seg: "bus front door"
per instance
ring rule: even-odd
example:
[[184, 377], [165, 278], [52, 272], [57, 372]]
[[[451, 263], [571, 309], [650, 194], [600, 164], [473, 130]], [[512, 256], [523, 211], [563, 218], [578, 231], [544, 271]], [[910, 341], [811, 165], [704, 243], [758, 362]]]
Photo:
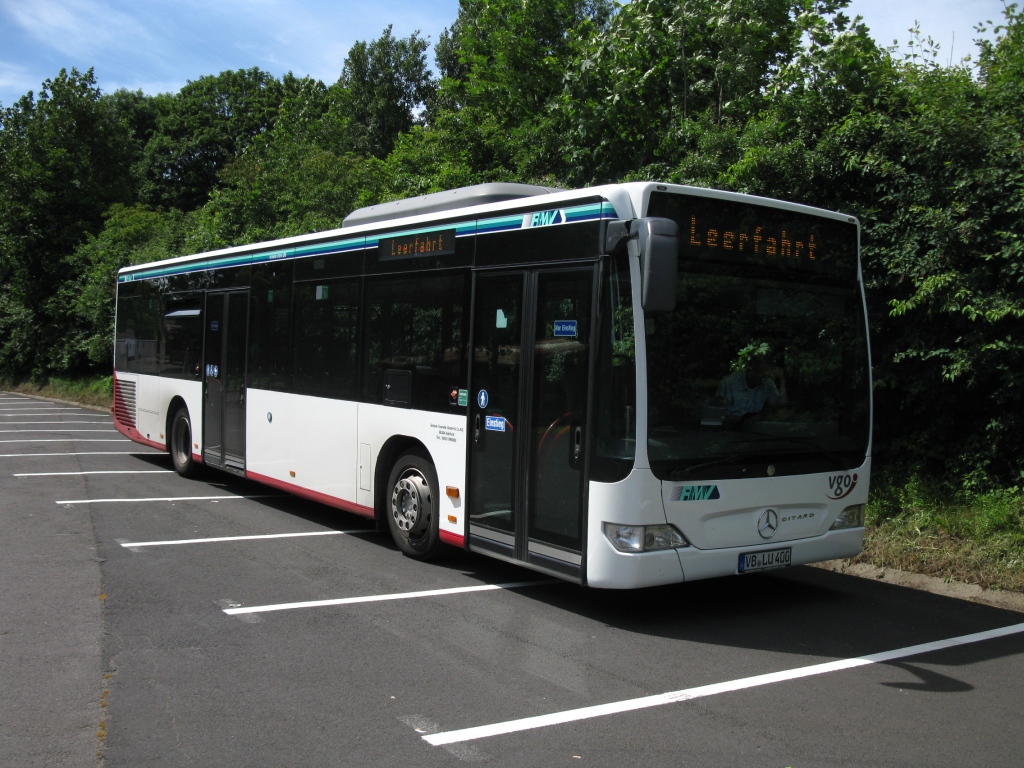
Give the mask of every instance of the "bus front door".
[[476, 274], [470, 427], [471, 452], [468, 497], [470, 548], [486, 551], [508, 560], [525, 561], [540, 569], [573, 579], [581, 579], [586, 492], [585, 462], [587, 438], [592, 322], [596, 268], [544, 269]]
[[228, 292], [211, 292], [207, 294], [205, 340], [203, 461], [208, 465], [243, 473], [245, 468], [245, 352], [247, 345], [248, 291], [232, 291]]

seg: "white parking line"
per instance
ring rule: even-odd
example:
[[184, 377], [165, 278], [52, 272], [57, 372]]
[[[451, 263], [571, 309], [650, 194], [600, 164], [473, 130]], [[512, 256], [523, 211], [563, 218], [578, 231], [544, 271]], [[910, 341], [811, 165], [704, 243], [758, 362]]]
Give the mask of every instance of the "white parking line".
[[0, 440], [0, 444], [15, 443], [39, 443], [62, 442], [132, 442], [125, 438], [112, 439], [100, 438], [72, 438], [67, 440], [59, 439], [36, 439], [14, 440]]
[[0, 458], [37, 457], [68, 457], [102, 455], [135, 456], [166, 456], [165, 452], [155, 451], [146, 452], [130, 451], [99, 451], [97, 452], [72, 452], [50, 453], [26, 453], [0, 454]]
[[260, 535], [250, 535], [226, 537], [214, 537], [194, 539], [140, 542], [118, 541], [122, 547], [128, 548], [179, 545], [229, 542], [302, 537], [339, 535], [350, 535], [364, 533], [373, 533], [375, 529], [357, 529], [345, 531], [333, 530]]
[[[42, 405], [32, 404], [30, 409], [40, 410], [46, 413], [64, 412], [71, 411], [80, 412], [84, 409], [78, 408], [49, 407]], [[0, 408], [0, 412], [12, 412], [20, 415], [27, 409], [23, 408]]]
[[35, 440], [0, 440], [0, 444], [6, 443], [23, 442], [130, 442], [132, 441], [122, 437], [69, 437], [66, 439], [50, 439], [50, 438]]
[[497, 590], [508, 590], [536, 586], [566, 583], [558, 580], [546, 580], [542, 581], [517, 582], [502, 584], [487, 584], [474, 586], [366, 596], [279, 604], [243, 607], [235, 607], [223, 609], [226, 614], [235, 615], [287, 610], [302, 608], [347, 605], [361, 603], [389, 601]]
[[53, 425], [76, 424], [109, 424], [111, 420], [107, 419], [101, 420], [75, 421], [42, 421], [20, 422], [3, 422], [3, 426], [24, 425], [35, 425], [40, 424]]
[[12, 477], [34, 477], [57, 476], [71, 476], [92, 475], [115, 474], [142, 474], [165, 473], [173, 473], [175, 470], [96, 470], [92, 471], [62, 472], [22, 473], [13, 474]]
[[[20, 414], [0, 414], [0, 419], [15, 419], [21, 416], [52, 416], [52, 414], [29, 414], [24, 413]], [[58, 414], [58, 416], [78, 416], [81, 414]], [[4, 424], [11, 424], [14, 422], [1, 422]]]
[[16, 430], [0, 430], [0, 433], [29, 433], [33, 434], [40, 433], [78, 433], [87, 432], [91, 433], [100, 432], [116, 432], [115, 429], [108, 428], [104, 429], [32, 429], [26, 430], [22, 429]]
[[439, 746], [626, 712], [731, 692], [878, 663], [883, 663], [907, 657], [1017, 634], [1024, 633], [1024, 623], [997, 629], [860, 657], [830, 662], [677, 691], [492, 724], [426, 735], [421, 738], [435, 746]]
[[182, 497], [122, 498], [71, 500], [61, 500], [54, 502], [59, 505], [71, 505], [105, 503], [133, 503], [178, 501], [223, 500], [237, 500], [271, 498], [290, 498], [283, 494], [264, 494], [262, 495], [247, 495], [243, 496], [229, 495]]

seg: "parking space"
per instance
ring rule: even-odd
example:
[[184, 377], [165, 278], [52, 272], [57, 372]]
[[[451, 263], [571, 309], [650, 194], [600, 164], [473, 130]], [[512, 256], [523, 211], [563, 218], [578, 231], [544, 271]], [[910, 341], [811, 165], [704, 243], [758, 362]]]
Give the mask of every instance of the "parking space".
[[433, 564], [403, 557], [372, 522], [219, 473], [188, 481], [172, 473], [168, 457], [113, 435], [71, 430], [110, 428], [110, 415], [10, 395], [0, 397], [0, 473], [4, 507], [0, 573], [7, 588], [0, 599], [3, 682], [15, 695], [0, 699], [0, 764], [81, 765], [84, 758], [110, 765], [449, 765], [464, 761], [514, 765], [714, 765], [746, 759], [761, 765], [959, 765], [968, 753], [984, 765], [1017, 765], [1024, 746], [1018, 700], [1024, 677], [1022, 615], [808, 568], [626, 593], [585, 590], [504, 563], [454, 551]]

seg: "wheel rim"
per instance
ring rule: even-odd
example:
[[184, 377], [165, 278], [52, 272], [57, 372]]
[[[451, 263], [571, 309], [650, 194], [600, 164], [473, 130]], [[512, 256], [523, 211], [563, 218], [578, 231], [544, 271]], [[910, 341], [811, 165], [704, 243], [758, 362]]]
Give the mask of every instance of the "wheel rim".
[[190, 426], [187, 418], [181, 417], [176, 420], [174, 426], [172, 436], [172, 449], [174, 452], [174, 458], [176, 463], [181, 466], [188, 462], [191, 457], [191, 445]]
[[411, 469], [403, 473], [393, 488], [391, 510], [392, 517], [399, 530], [410, 537], [420, 534], [427, 526], [430, 516], [430, 494], [428, 482], [417, 470]]

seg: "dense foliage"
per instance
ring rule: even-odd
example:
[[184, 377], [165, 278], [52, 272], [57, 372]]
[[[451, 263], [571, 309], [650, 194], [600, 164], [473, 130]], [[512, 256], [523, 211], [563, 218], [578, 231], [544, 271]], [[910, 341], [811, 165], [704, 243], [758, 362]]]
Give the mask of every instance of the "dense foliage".
[[904, 53], [877, 47], [862, 24], [844, 15], [845, 0], [637, 0], [619, 7], [610, 0], [461, 0], [458, 16], [434, 46], [436, 76], [427, 65], [428, 42], [416, 34], [397, 40], [389, 26], [377, 40], [354, 45], [335, 84], [248, 69], [200, 78], [174, 94], [100, 93], [91, 71], [64, 71], [0, 112], [0, 375], [18, 378], [106, 371], [110, 368], [114, 273], [120, 265], [333, 227], [354, 207], [484, 181], [512, 180], [568, 186], [643, 178], [725, 188], [842, 210], [861, 217], [876, 380], [876, 455], [885, 467], [928, 472], [953, 485], [981, 490], [1020, 484], [1024, 465], [1024, 133], [1024, 25], [1015, 5], [1009, 6], [995, 43], [980, 43], [974, 61], [942, 66], [936, 46], [921, 37]]

